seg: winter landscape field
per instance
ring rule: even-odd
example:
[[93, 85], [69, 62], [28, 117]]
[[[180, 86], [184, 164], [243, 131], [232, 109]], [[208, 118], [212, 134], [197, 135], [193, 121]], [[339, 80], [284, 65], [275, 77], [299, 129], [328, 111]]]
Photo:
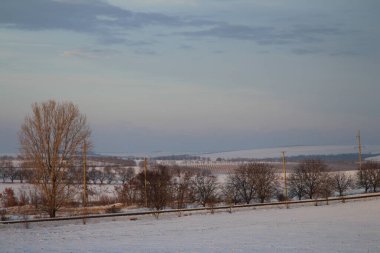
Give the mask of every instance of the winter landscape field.
[[82, 253], [86, 252], [113, 253], [380, 253], [380, 84], [380, 0], [331, 0], [325, 1], [279, 0], [0, 0], [0, 253]]
[[304, 252], [316, 252], [375, 253], [380, 252], [380, 221], [379, 217], [380, 199], [367, 200], [318, 206], [304, 206], [300, 207], [263, 209], [235, 211], [233, 213], [221, 212], [213, 214], [196, 214], [179, 217], [173, 214], [156, 218], [148, 216], [140, 217], [136, 220], [132, 220], [125, 218], [104, 219], [95, 221], [91, 220], [84, 226], [81, 221], [72, 222], [53, 222], [37, 224], [30, 224], [28, 229], [21, 225], [0, 225], [0, 238], [1, 252], [174, 252], [256, 252], [260, 253], [273, 252], [299, 253]]

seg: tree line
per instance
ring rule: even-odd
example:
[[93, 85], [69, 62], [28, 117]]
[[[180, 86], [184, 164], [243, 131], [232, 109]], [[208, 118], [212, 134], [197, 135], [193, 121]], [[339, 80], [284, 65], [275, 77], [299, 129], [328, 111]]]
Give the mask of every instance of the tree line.
[[[134, 170], [125, 169], [121, 167], [106, 166], [101, 169], [94, 167], [87, 170], [85, 178], [81, 169], [81, 155], [91, 151], [92, 146], [90, 138], [91, 132], [85, 115], [81, 114], [77, 106], [70, 102], [58, 102], [51, 100], [46, 102], [32, 104], [32, 113], [26, 116], [19, 132], [19, 138], [21, 155], [29, 164], [28, 168], [34, 168], [27, 173], [20, 171], [16, 172], [10, 164], [4, 166], [1, 172], [4, 181], [8, 178], [12, 181], [17, 177], [28, 175], [28, 180], [35, 185], [35, 190], [29, 194], [21, 194], [24, 203], [32, 203], [38, 208], [48, 213], [50, 217], [55, 217], [57, 211], [64, 206], [75, 204], [81, 192], [81, 184], [84, 178], [95, 184], [111, 183], [117, 180], [122, 182], [116, 189], [117, 195], [114, 200], [129, 205], [143, 206], [160, 210], [168, 207], [185, 208], [195, 204], [204, 206], [217, 204], [222, 202], [231, 204], [272, 201], [276, 197], [279, 201], [297, 197], [299, 199], [331, 196], [335, 191], [342, 195], [349, 189], [355, 187], [360, 187], [367, 191], [376, 191], [380, 184], [380, 173], [379, 164], [372, 162], [368, 162], [363, 165], [354, 180], [350, 175], [341, 173], [335, 174], [328, 173], [326, 164], [320, 160], [303, 160], [289, 177], [289, 196], [284, 195], [279, 177], [269, 163], [252, 162], [244, 164], [227, 176], [225, 182], [218, 182], [217, 177], [208, 170], [198, 170], [175, 166], [153, 165], [146, 171], [141, 171], [136, 174]], [[11, 191], [6, 191], [2, 198], [12, 195]], [[84, 200], [88, 197], [83, 195], [80, 199]]]
[[[380, 186], [380, 164], [370, 161], [363, 163], [362, 167], [354, 176], [342, 171], [336, 172], [330, 172], [326, 164], [321, 160], [304, 160], [298, 164], [288, 178], [288, 186], [289, 192], [288, 196], [284, 196], [284, 189], [283, 180], [270, 163], [254, 162], [241, 165], [223, 180], [218, 180], [216, 175], [212, 174], [210, 170], [189, 168], [184, 166], [173, 166], [153, 164], [145, 171], [141, 168], [137, 174], [132, 167], [107, 166], [100, 170], [94, 167], [88, 168], [86, 176], [88, 182], [92, 184], [101, 184], [115, 181], [115, 195], [108, 199], [108, 204], [117, 202], [129, 206], [133, 205], [158, 210], [169, 208], [176, 208], [180, 209], [198, 205], [203, 206], [213, 206], [219, 204], [226, 204], [233, 205], [240, 204], [261, 203], [273, 201], [283, 201], [296, 198], [300, 199], [327, 198], [334, 195], [344, 196], [351, 189], [362, 189], [366, 192], [376, 192]], [[56, 198], [61, 203], [54, 208], [58, 209], [64, 206], [81, 205], [79, 198], [82, 188], [83, 176], [76, 166], [65, 170], [65, 179], [61, 183], [65, 185], [63, 192], [57, 194]], [[0, 196], [3, 206], [23, 204], [32, 204], [37, 208], [48, 212], [51, 208], [51, 204], [42, 191], [36, 191], [24, 192], [18, 200], [13, 191], [6, 189]], [[31, 183], [39, 184], [37, 177], [30, 176]], [[103, 176], [93, 176], [101, 172]]]

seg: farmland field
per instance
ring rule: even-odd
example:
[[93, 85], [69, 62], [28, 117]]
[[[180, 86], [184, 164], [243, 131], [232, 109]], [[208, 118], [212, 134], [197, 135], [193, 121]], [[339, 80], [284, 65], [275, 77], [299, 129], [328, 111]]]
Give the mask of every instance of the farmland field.
[[373, 200], [359, 201], [320, 206], [308, 206], [283, 209], [278, 208], [237, 211], [231, 214], [223, 212], [213, 214], [197, 214], [179, 217], [173, 214], [161, 216], [157, 219], [147, 216], [132, 220], [125, 218], [118, 218], [87, 221], [87, 225], [82, 225], [81, 221], [33, 224], [27, 229], [20, 225], [0, 225], [0, 243], [2, 252], [261, 252], [286, 252], [290, 253], [299, 252], [348, 252], [357, 253], [380, 252], [380, 246], [378, 242], [380, 235], [380, 221], [379, 217], [380, 199]]

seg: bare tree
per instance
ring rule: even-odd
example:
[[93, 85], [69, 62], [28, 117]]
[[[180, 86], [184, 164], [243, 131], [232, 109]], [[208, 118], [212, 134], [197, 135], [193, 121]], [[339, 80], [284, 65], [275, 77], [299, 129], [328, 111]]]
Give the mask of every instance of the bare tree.
[[234, 173], [229, 176], [228, 181], [231, 187], [235, 188], [236, 191], [238, 195], [238, 200], [242, 200], [243, 201], [247, 204], [249, 204], [254, 197], [255, 191], [255, 182], [254, 178], [255, 176], [252, 167], [253, 164], [243, 164], [236, 169]]
[[122, 167], [118, 167], [117, 169], [116, 167], [116, 173], [119, 179], [123, 185], [125, 184], [135, 176], [135, 172], [133, 168], [131, 167], [126, 168]]
[[223, 195], [224, 199], [225, 202], [230, 205], [234, 204], [235, 205], [241, 202], [241, 200], [239, 192], [233, 180], [234, 174], [228, 175], [226, 183], [222, 186], [221, 191]]
[[334, 179], [326, 172], [321, 175], [320, 180], [318, 187], [318, 194], [322, 197], [326, 199], [326, 203], [328, 204], [328, 198], [333, 194], [334, 190]]
[[353, 180], [351, 176], [344, 172], [337, 172], [333, 177], [333, 182], [334, 188], [339, 194], [339, 196], [343, 197], [346, 191], [353, 187]]
[[370, 161], [366, 161], [359, 170], [357, 174], [357, 183], [358, 187], [364, 188], [364, 189], [366, 193], [371, 190], [376, 193], [378, 187], [380, 186], [380, 164], [376, 162]]
[[126, 204], [126, 205], [130, 205], [133, 203], [135, 203], [138, 197], [138, 189], [139, 183], [135, 176], [135, 171], [134, 169], [130, 167], [126, 168], [122, 167], [118, 167], [117, 169], [116, 167], [116, 174], [121, 182], [122, 182], [122, 186], [115, 186], [115, 190], [117, 194], [119, 201]]
[[321, 182], [323, 173], [327, 171], [327, 166], [323, 161], [319, 160], [303, 160], [294, 170], [294, 171], [290, 177], [289, 180], [290, 189], [291, 193], [296, 193], [300, 200], [304, 195], [311, 199], [320, 191]]
[[119, 201], [127, 205], [130, 205], [134, 203], [137, 203], [139, 190], [139, 181], [134, 177], [127, 181], [122, 185], [116, 186], [114, 187], [118, 197], [118, 201]]
[[380, 164], [377, 162], [370, 162], [371, 165], [369, 166], [371, 167], [370, 172], [370, 184], [373, 192], [377, 192], [377, 189], [380, 185]]
[[190, 170], [185, 169], [187, 168], [175, 167], [173, 168], [172, 169], [172, 182], [173, 196], [174, 200], [176, 203], [176, 208], [178, 209], [185, 208], [186, 204], [186, 201], [189, 200], [191, 191], [191, 177], [195, 174]]
[[17, 177], [18, 177], [19, 171], [16, 167], [15, 168], [12, 161], [7, 161], [6, 166], [6, 171], [7, 171], [6, 173], [8, 177], [11, 181], [12, 184]]
[[361, 168], [358, 172], [358, 186], [362, 187], [366, 190], [364, 191], [367, 192], [371, 190], [376, 193], [378, 187], [380, 187], [380, 165], [378, 162], [368, 161], [363, 164]]
[[217, 195], [217, 190], [218, 186], [217, 182], [216, 177], [206, 170], [203, 170], [203, 171], [197, 174], [192, 180], [192, 198], [203, 206], [205, 207], [207, 203], [208, 204], [213, 203], [216, 201]]
[[254, 184], [255, 192], [255, 194], [258, 200], [262, 203], [266, 200], [268, 200], [273, 196], [276, 191], [278, 184], [277, 178], [275, 174], [275, 170], [269, 164], [265, 163], [251, 163], [250, 166], [252, 172]]
[[[148, 170], [146, 174], [147, 188], [146, 190], [147, 194], [147, 202], [149, 207], [158, 210], [165, 208], [169, 202], [171, 197], [171, 176], [168, 167], [161, 165], [155, 165], [154, 167]], [[139, 183], [139, 187], [141, 194], [141, 202], [144, 202], [145, 188], [145, 176], [144, 172], [140, 172], [137, 177]]]
[[95, 166], [90, 166], [90, 168], [88, 170], [88, 178], [90, 182], [91, 180], [93, 184], [96, 184], [98, 179], [98, 171]]
[[103, 171], [108, 184], [110, 184], [114, 181], [116, 176], [112, 166], [106, 166]]
[[70, 182], [67, 179], [68, 170], [76, 164], [78, 156], [81, 152], [81, 147], [85, 142], [89, 147], [90, 130], [85, 117], [73, 103], [67, 102], [60, 103], [52, 100], [42, 103], [36, 103], [32, 105], [32, 113], [26, 116], [20, 130], [19, 137], [23, 157], [30, 162], [35, 170], [35, 185], [41, 193], [42, 199], [42, 209], [48, 213], [50, 217], [55, 217], [57, 211], [68, 199], [72, 193], [71, 188], [67, 186]]
[[26, 161], [22, 158], [20, 158], [24, 161], [22, 161], [19, 175], [19, 179], [22, 184], [24, 181], [24, 180], [28, 182], [28, 183], [32, 183], [33, 181], [34, 174], [34, 170], [32, 169], [32, 165], [30, 162]]
[[357, 187], [360, 188], [364, 188], [365, 193], [367, 193], [370, 189], [371, 188], [370, 181], [370, 177], [368, 169], [364, 165], [364, 169], [363, 166], [357, 173]]
[[4, 160], [6, 159], [1, 159], [0, 162], [0, 175], [3, 181], [3, 182], [7, 182], [6, 181], [9, 177], [9, 172], [8, 168], [10, 165], [10, 161]]
[[305, 181], [304, 176], [304, 175], [301, 170], [295, 170], [292, 174], [291, 172], [288, 182], [289, 182], [290, 196], [291, 198], [296, 197], [300, 200], [306, 195], [306, 187], [304, 181]]
[[95, 174], [98, 181], [99, 179], [100, 185], [101, 185], [105, 184], [104, 183], [107, 179], [107, 174], [104, 168], [102, 168], [100, 169], [95, 171]]
[[18, 173], [17, 175], [20, 182], [20, 183], [24, 183], [24, 180], [26, 180], [28, 176], [27, 173], [28, 175], [29, 170], [24, 168], [20, 168], [18, 169]]

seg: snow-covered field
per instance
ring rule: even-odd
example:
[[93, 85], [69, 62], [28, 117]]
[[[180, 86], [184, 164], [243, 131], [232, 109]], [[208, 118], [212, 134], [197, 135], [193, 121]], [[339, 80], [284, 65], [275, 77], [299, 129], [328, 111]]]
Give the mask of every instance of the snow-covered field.
[[290, 209], [264, 209], [237, 211], [230, 214], [225, 212], [213, 214], [200, 214], [188, 216], [177, 217], [173, 214], [166, 216], [162, 216], [157, 220], [152, 217], [140, 217], [136, 222], [123, 217], [113, 220], [90, 221], [84, 226], [79, 220], [75, 224], [66, 222], [35, 224], [31, 224], [29, 229], [24, 228], [20, 225], [0, 225], [0, 252], [258, 252], [262, 253], [271, 252], [301, 252], [319, 252], [371, 253], [380, 252], [380, 214], [380, 199], [371, 200], [342, 203], [326, 206], [314, 206], [294, 207]]
[[[219, 157], [224, 159], [241, 158], [254, 158], [258, 159], [269, 158], [276, 158], [281, 157], [281, 152], [286, 150], [287, 156], [310, 155], [328, 155], [349, 154], [358, 153], [358, 149], [357, 145], [317, 145], [315, 146], [290, 146], [270, 148], [251, 149], [243, 150], [237, 150], [221, 152], [216, 152], [202, 153], [200, 154], [196, 152], [162, 152], [164, 151], [145, 153], [100, 153], [103, 155], [108, 155], [124, 157], [152, 157], [176, 155], [190, 154], [195, 155], [199, 155], [206, 158], [208, 157], [214, 160]], [[367, 153], [380, 154], [380, 145], [363, 145], [362, 149], [363, 153]]]
[[[223, 152], [215, 153], [203, 154], [202, 157], [208, 157], [212, 159], [221, 158], [227, 159], [236, 158], [254, 158], [258, 159], [269, 158], [276, 158], [281, 157], [281, 152], [285, 151], [287, 156], [312, 155], [327, 155], [350, 154], [357, 153], [358, 151], [357, 146], [353, 145], [331, 145], [327, 146], [298, 146], [284, 147], [261, 149], [257, 149], [243, 150]], [[369, 145], [363, 147], [363, 153], [369, 153], [380, 154], [380, 145]]]
[[380, 162], [380, 156], [373, 156], [375, 157], [370, 157], [365, 160], [367, 160], [371, 161]]

